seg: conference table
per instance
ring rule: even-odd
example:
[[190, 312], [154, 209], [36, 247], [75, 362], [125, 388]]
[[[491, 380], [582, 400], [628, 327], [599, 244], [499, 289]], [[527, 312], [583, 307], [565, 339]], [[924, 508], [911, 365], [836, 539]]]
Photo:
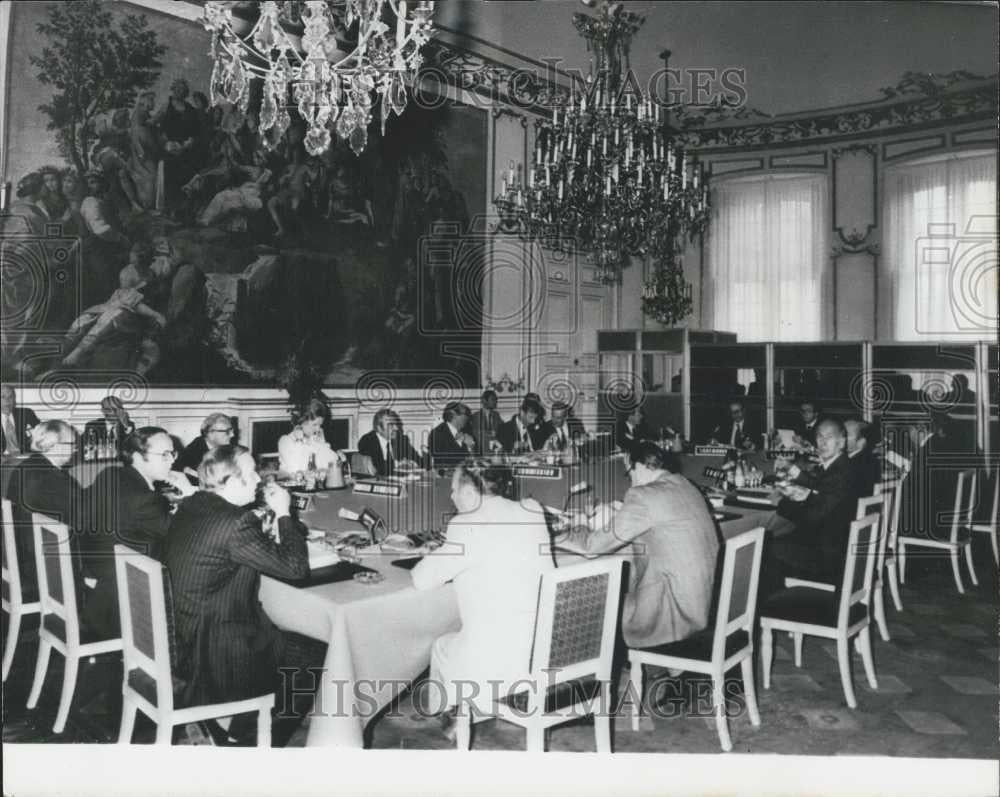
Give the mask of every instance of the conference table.
[[[307, 746], [364, 747], [364, 727], [429, 666], [432, 643], [443, 634], [461, 629], [455, 590], [451, 584], [420, 592], [413, 587], [409, 570], [392, 563], [405, 559], [400, 553], [382, 553], [376, 545], [360, 551], [360, 565], [376, 570], [383, 579], [374, 584], [349, 578], [325, 583], [288, 583], [264, 576], [259, 595], [266, 612], [279, 627], [328, 642], [328, 650], [308, 727]], [[327, 531], [362, 530], [361, 526], [340, 516], [341, 508], [359, 513], [366, 507], [384, 518], [389, 531], [407, 534], [444, 530], [455, 510], [450, 501], [451, 476], [428, 472], [404, 484], [400, 496], [389, 496], [348, 488], [300, 495], [300, 518], [309, 528]], [[543, 468], [537, 463], [514, 466], [521, 498], [532, 498], [553, 511], [582, 509], [587, 502], [609, 502], [622, 499], [630, 483], [623, 457], [609, 457], [587, 463]], [[715, 513], [723, 539], [766, 523], [774, 509], [764, 506], [726, 507]], [[719, 457], [682, 456], [682, 472], [695, 483], [705, 484], [704, 467], [719, 465]], [[568, 566], [583, 560], [572, 553], [553, 551], [557, 566]], [[316, 569], [316, 575], [332, 569]]]

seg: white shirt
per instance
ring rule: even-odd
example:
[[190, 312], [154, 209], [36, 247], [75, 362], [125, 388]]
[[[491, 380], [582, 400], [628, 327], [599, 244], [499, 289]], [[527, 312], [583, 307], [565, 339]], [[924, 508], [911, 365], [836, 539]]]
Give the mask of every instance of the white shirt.
[[451, 422], [447, 422], [447, 425], [452, 434], [453, 437], [457, 444], [464, 447], [464, 444], [460, 438], [461, 432], [457, 430]]
[[529, 448], [533, 450], [533, 443], [527, 427], [524, 424], [519, 415], [515, 419], [519, 434], [519, 440], [528, 444]]
[[281, 437], [278, 444], [279, 462], [280, 471], [291, 474], [308, 470], [311, 455], [315, 455], [315, 461], [317, 469], [326, 469], [339, 460], [339, 456], [321, 435], [308, 439], [298, 440], [294, 438], [294, 432]]
[[390, 447], [389, 440], [381, 435], [381, 433], [376, 432], [377, 439], [381, 448], [384, 461], [387, 462], [392, 458], [392, 453]]

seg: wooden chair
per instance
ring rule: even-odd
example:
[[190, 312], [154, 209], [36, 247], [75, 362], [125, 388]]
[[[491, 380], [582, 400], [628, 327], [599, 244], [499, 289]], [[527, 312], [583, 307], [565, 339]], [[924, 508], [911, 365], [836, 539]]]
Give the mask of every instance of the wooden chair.
[[257, 747], [271, 747], [271, 710], [274, 705], [274, 693], [241, 701], [177, 708], [172, 662], [172, 611], [162, 564], [123, 545], [115, 545], [115, 562], [124, 651], [123, 707], [118, 744], [130, 744], [137, 712], [141, 711], [157, 725], [155, 744], [170, 745], [174, 726], [250, 712], [258, 712]]
[[717, 612], [713, 625], [684, 639], [651, 648], [628, 650], [632, 691], [635, 698], [632, 716], [633, 731], [639, 729], [643, 688], [644, 665], [650, 664], [658, 666], [708, 674], [712, 679], [715, 719], [722, 749], [728, 752], [732, 747], [726, 714], [724, 690], [726, 672], [738, 664], [741, 666], [746, 702], [752, 726], [760, 726], [753, 671], [753, 639], [757, 593], [764, 534], [764, 527], [758, 527], [727, 540], [726, 544]]
[[889, 516], [888, 525], [883, 523], [883, 529], [887, 531], [884, 559], [882, 569], [878, 572], [879, 577], [886, 575], [890, 591], [896, 611], [902, 611], [902, 605], [899, 591], [898, 554], [898, 540], [900, 509], [902, 502], [902, 490], [904, 476], [900, 479], [886, 479], [875, 485], [875, 495], [883, 494], [891, 495], [891, 500], [886, 510]]
[[3, 555], [2, 578], [2, 610], [8, 613], [9, 617], [7, 635], [2, 662], [2, 681], [7, 681], [19, 637], [20, 626], [23, 616], [40, 612], [40, 600], [25, 602], [23, 596], [20, 568], [16, 544], [12, 505], [8, 499], [2, 499], [2, 535]]
[[[881, 574], [886, 558], [888, 527], [891, 521], [893, 493], [889, 491], [882, 492], [883, 485], [878, 484], [875, 495], [858, 499], [856, 519], [861, 519], [869, 515], [877, 514], [880, 518], [880, 531], [878, 543], [878, 550], [873, 578], [873, 610], [880, 635], [884, 641], [890, 641], [884, 609], [883, 583]], [[837, 587], [833, 584], [786, 577], [785, 587], [805, 586], [833, 592]], [[794, 634], [795, 666], [801, 668], [802, 634]]]
[[[972, 532], [985, 533], [990, 535], [994, 561], [995, 565], [1000, 565], [1000, 551], [998, 551], [998, 511], [1000, 511], [1000, 473], [994, 472], [993, 477], [994, 486], [992, 508], [991, 514], [988, 522], [975, 522], [972, 513], [974, 507], [970, 507], [970, 515], [969, 519], [971, 524], [969, 527]], [[975, 498], [974, 490], [970, 501], [974, 502]]]
[[965, 593], [959, 565], [959, 551], [964, 550], [967, 567], [972, 584], [978, 586], [978, 582], [974, 569], [971, 552], [971, 535], [968, 531], [968, 527], [971, 522], [971, 511], [974, 506], [976, 490], [976, 474], [974, 470], [966, 470], [958, 474], [949, 534], [948, 539], [938, 539], [932, 536], [918, 536], [903, 534], [898, 536], [900, 579], [900, 583], [905, 583], [906, 552], [908, 547], [921, 547], [948, 551], [951, 561], [954, 578], [960, 595]]
[[[556, 569], [544, 574], [541, 581], [533, 647], [528, 673], [522, 683], [532, 685], [524, 691], [505, 696], [493, 703], [494, 716], [525, 728], [527, 751], [544, 752], [547, 728], [593, 714], [597, 752], [611, 753], [611, 674], [620, 596], [623, 560], [619, 557], [602, 557], [597, 560]], [[458, 750], [469, 750], [471, 741], [472, 706], [460, 706], [456, 726]]]
[[868, 515], [851, 523], [843, 578], [839, 589], [832, 592], [805, 586], [793, 586], [780, 591], [767, 599], [760, 611], [764, 687], [769, 690], [773, 655], [773, 631], [812, 635], [836, 640], [841, 681], [848, 707], [856, 708], [857, 704], [852, 681], [849, 641], [855, 636], [855, 645], [862, 657], [868, 682], [874, 690], [878, 687], [873, 663], [869, 628], [870, 620], [869, 604], [875, 561], [877, 556], [880, 519], [878, 515]]
[[94, 639], [88, 629], [81, 627], [77, 609], [76, 588], [68, 527], [43, 514], [33, 512], [32, 520], [39, 591], [41, 619], [39, 634], [40, 642], [33, 682], [27, 704], [29, 710], [36, 707], [47, 671], [51, 651], [55, 649], [65, 657], [65, 664], [62, 693], [53, 731], [58, 734], [63, 732], [75, 689], [80, 659], [122, 650], [122, 638]]

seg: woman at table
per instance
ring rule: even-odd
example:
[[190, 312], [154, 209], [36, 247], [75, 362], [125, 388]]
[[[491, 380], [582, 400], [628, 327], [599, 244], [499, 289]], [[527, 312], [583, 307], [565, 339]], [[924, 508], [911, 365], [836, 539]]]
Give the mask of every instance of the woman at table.
[[473, 708], [482, 715], [491, 713], [491, 696], [505, 696], [513, 683], [528, 672], [540, 575], [555, 566], [550, 555], [543, 553], [550, 542], [542, 506], [533, 500], [514, 501], [515, 484], [510, 468], [471, 458], [456, 468], [452, 481], [451, 498], [459, 513], [449, 522], [445, 544], [432, 556], [425, 557], [411, 572], [416, 589], [427, 590], [454, 581], [463, 629], [438, 638], [432, 648], [431, 677], [439, 694], [443, 688], [447, 706], [454, 707], [462, 700], [461, 712]]
[[313, 399], [293, 413], [294, 428], [290, 433], [281, 437], [278, 442], [279, 466], [282, 473], [291, 474], [307, 471], [312, 460], [317, 469], [325, 469], [333, 465], [342, 463], [344, 458], [330, 446], [323, 433], [323, 426], [328, 414], [327, 406], [318, 399]]

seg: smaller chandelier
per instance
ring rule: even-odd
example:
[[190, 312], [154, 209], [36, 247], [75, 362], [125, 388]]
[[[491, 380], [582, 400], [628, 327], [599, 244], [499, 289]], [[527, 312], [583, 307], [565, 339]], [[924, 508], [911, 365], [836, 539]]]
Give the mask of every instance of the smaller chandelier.
[[434, 3], [424, 0], [413, 7], [404, 0], [269, 0], [260, 3], [228, 0], [205, 3], [204, 26], [213, 33], [210, 53], [214, 60], [210, 89], [211, 103], [230, 102], [246, 114], [251, 102], [251, 83], [255, 78], [263, 83], [258, 124], [266, 146], [273, 146], [291, 123], [289, 108], [295, 108], [306, 126], [304, 144], [310, 155], [319, 155], [330, 147], [333, 133], [347, 141], [356, 155], [365, 150], [373, 109], [373, 94], [377, 95], [382, 134], [392, 113], [401, 115], [407, 104], [407, 84], [412, 84], [422, 61], [420, 50], [431, 34]]
[[650, 255], [662, 264], [671, 262], [684, 236], [695, 237], [706, 229], [709, 217], [708, 188], [699, 161], [685, 150], [682, 138], [661, 115], [661, 103], [642, 91], [629, 68], [630, 41], [643, 23], [643, 17], [623, 10], [621, 2], [604, 5], [598, 17], [575, 13], [573, 22], [595, 56], [596, 80], [590, 75], [585, 84], [572, 86], [567, 103], [554, 102], [551, 119], [536, 121], [534, 159], [526, 174], [512, 163], [494, 203], [500, 214], [500, 229], [563, 251], [588, 252], [603, 282], [618, 283], [630, 257]]

